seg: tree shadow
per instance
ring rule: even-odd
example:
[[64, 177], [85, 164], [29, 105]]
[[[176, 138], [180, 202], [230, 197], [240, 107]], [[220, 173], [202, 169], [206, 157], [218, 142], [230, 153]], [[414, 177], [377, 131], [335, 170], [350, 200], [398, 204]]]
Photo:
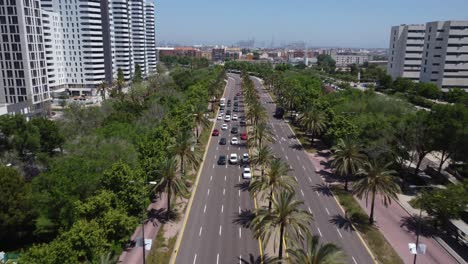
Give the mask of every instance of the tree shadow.
[[265, 264], [269, 264], [284, 263], [276, 257], [272, 257], [267, 254], [263, 254], [262, 256], [255, 256], [255, 255], [250, 253], [248, 257], [249, 258], [239, 257], [238, 260], [243, 264], [261, 264], [261, 263]]
[[291, 148], [297, 150], [302, 150], [304, 149], [302, 145], [298, 143], [296, 143], [288, 146]]
[[235, 214], [236, 217], [234, 218], [233, 223], [239, 225], [244, 228], [250, 228], [252, 220], [255, 218], [255, 214], [252, 210], [248, 209], [244, 210], [242, 210], [240, 214]]
[[[400, 221], [400, 227], [403, 227], [407, 229], [407, 230], [416, 234], [418, 227], [419, 220], [420, 220], [418, 216], [414, 215], [415, 216], [407, 216], [403, 217]], [[430, 218], [424, 217], [422, 217], [421, 222], [421, 224], [419, 232], [420, 235], [426, 237], [430, 237], [438, 232], [431, 226], [430, 222]]]
[[169, 214], [169, 218], [167, 218], [167, 214], [168, 214], [167, 210], [165, 208], [161, 208], [157, 209], [151, 208], [147, 213], [147, 218], [144, 222], [152, 222], [153, 226], [157, 226], [158, 222], [162, 224], [164, 224], [170, 221], [177, 219], [177, 214], [173, 209]]
[[248, 181], [243, 181], [243, 182], [236, 184], [235, 187], [242, 191], [248, 191], [249, 186], [250, 182]]
[[288, 139], [297, 139], [297, 136], [294, 134], [290, 134], [292, 135], [288, 135]]
[[333, 195], [330, 189], [327, 185], [323, 184], [319, 184], [312, 186], [312, 190], [316, 191], [322, 194], [322, 195], [329, 196], [333, 196]]
[[333, 224], [339, 228], [344, 230], [347, 231], [355, 231], [355, 229], [353, 228], [351, 219], [349, 219], [341, 215], [337, 214], [336, 214], [328, 221]]

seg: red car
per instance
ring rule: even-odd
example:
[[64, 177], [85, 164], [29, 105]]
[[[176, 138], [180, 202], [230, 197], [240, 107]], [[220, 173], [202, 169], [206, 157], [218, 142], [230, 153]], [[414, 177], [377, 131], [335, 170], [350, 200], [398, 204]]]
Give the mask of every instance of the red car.
[[219, 130], [218, 129], [214, 129], [212, 133], [212, 136], [219, 136]]
[[247, 140], [248, 138], [247, 133], [246, 132], [242, 132], [240, 137], [242, 141], [243, 140]]
[[236, 96], [240, 96], [241, 94], [239, 91], [236, 95]]

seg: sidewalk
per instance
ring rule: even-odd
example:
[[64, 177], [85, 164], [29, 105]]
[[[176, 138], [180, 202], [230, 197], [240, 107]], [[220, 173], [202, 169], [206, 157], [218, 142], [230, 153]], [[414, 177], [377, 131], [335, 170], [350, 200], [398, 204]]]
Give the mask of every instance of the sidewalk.
[[[145, 239], [152, 239], [154, 243], [154, 240], [161, 226], [161, 222], [157, 218], [158, 214], [160, 216], [162, 212], [164, 212], [167, 206], [167, 198], [165, 192], [157, 198], [156, 202], [154, 202], [149, 205], [147, 210], [150, 216], [144, 226], [144, 231]], [[143, 263], [142, 257], [143, 253], [143, 250], [141, 246], [135, 246], [123, 251], [119, 258], [118, 263], [129, 264], [134, 264]], [[131, 235], [131, 240], [134, 241], [141, 239], [142, 234], [141, 223], [136, 229], [132, 236]], [[145, 250], [145, 257], [149, 255], [150, 250]], [[156, 246], [154, 244], [153, 243], [152, 247]]]
[[[409, 250], [408, 243], [415, 243], [416, 239], [415, 229], [416, 225], [411, 215], [401, 206], [399, 202], [394, 202], [386, 208], [381, 202], [381, 199], [377, 196], [374, 211], [377, 229], [378, 228], [405, 263], [413, 263], [414, 255], [410, 254]], [[419, 242], [427, 246], [426, 255], [417, 255], [417, 263], [432, 264], [445, 263], [443, 264], [458, 263], [429, 233], [422, 232]], [[320, 154], [327, 153], [327, 151], [323, 151], [318, 153], [308, 153], [309, 157], [315, 168], [317, 173], [328, 182], [333, 182], [332, 172], [330, 168], [326, 168], [324, 164], [328, 162], [328, 158]], [[370, 202], [367, 206], [365, 199], [362, 200], [356, 199], [361, 206], [369, 215], [370, 211]], [[402, 200], [407, 202], [407, 198]]]

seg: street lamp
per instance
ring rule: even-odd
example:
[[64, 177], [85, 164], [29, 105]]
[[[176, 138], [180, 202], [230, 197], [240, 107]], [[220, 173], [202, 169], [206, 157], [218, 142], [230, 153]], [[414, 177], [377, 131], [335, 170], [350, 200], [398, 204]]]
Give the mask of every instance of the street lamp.
[[[421, 204], [420, 205], [420, 210], [418, 220], [418, 224], [416, 234], [417, 235], [416, 239], [415, 250], [414, 255], [413, 264], [416, 264], [417, 257], [418, 253], [418, 251], [420, 248], [421, 247], [422, 254], [426, 253], [425, 252], [425, 245], [423, 244], [419, 245], [419, 239], [421, 226], [422, 216], [422, 211], [423, 209]], [[434, 188], [431, 186], [423, 186], [411, 185], [408, 187], [413, 188]], [[422, 203], [422, 199], [419, 200], [421, 201], [420, 203]]]

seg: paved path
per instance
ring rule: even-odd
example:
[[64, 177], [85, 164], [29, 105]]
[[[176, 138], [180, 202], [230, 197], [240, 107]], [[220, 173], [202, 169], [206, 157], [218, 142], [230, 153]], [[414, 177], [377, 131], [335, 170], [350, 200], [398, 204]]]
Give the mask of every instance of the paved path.
[[[380, 198], [376, 196], [375, 211], [375, 218], [377, 226], [391, 245], [400, 256], [405, 263], [413, 263], [413, 255], [409, 253], [408, 243], [415, 243], [416, 239], [416, 234], [412, 231], [414, 227], [411, 215], [406, 212], [395, 200], [389, 207], [385, 207], [381, 202]], [[426, 244], [427, 250], [425, 255], [418, 255], [417, 259], [417, 263], [432, 264], [432, 263], [436, 264], [441, 263], [445, 264], [458, 263], [454, 258], [443, 249], [437, 241], [430, 236], [420, 236], [420, 243]], [[308, 154], [311, 160], [318, 171], [326, 171], [330, 173], [330, 169], [325, 169], [323, 163], [328, 161], [328, 159], [318, 154]], [[365, 199], [361, 200], [357, 199], [362, 208], [369, 214], [370, 212], [370, 203], [367, 207]]]

